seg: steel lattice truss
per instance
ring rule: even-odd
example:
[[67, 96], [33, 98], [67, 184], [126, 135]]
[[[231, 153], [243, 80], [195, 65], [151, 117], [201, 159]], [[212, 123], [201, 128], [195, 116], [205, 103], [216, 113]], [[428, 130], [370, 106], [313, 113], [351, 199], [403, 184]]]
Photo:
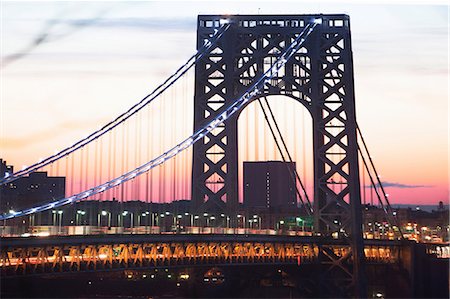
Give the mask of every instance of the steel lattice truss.
[[[0, 265], [2, 276], [86, 271], [127, 269], [159, 267], [232, 264], [240, 265], [245, 264], [295, 264], [299, 265], [308, 264], [317, 264], [321, 261], [318, 256], [322, 253], [330, 255], [337, 259], [348, 259], [351, 248], [347, 245], [331, 245], [325, 249], [323, 245], [307, 242], [260, 242], [250, 240], [246, 241], [190, 241], [121, 242], [84, 242], [80, 244], [71, 243], [56, 245], [6, 246], [1, 248]], [[399, 246], [371, 245], [365, 247], [366, 256], [373, 262], [380, 264], [394, 264], [399, 262]], [[327, 271], [332, 271], [343, 266], [337, 264], [332, 264]]]
[[[351, 288], [361, 275], [363, 255], [361, 227], [362, 219], [360, 196], [352, 58], [349, 19], [347, 15], [325, 15], [249, 16], [227, 16], [231, 26], [213, 51], [196, 65], [194, 128], [199, 128], [215, 116], [220, 115], [228, 104], [238, 97], [273, 64], [279, 55], [298, 35], [306, 25], [319, 19], [323, 22], [315, 29], [304, 45], [265, 86], [260, 96], [284, 95], [301, 102], [310, 112], [313, 122], [314, 179], [314, 203], [315, 231], [324, 235], [337, 234], [348, 240], [352, 247], [346, 258], [337, 258], [323, 249], [321, 256], [324, 263], [340, 264], [341, 273], [332, 276], [346, 277], [350, 284], [343, 284]], [[194, 211], [216, 206], [227, 209], [229, 213], [235, 213], [238, 201], [237, 114], [194, 145], [192, 189], [192, 200]], [[198, 48], [224, 21], [224, 16], [198, 16]], [[358, 282], [358, 288], [364, 288], [364, 283]]]

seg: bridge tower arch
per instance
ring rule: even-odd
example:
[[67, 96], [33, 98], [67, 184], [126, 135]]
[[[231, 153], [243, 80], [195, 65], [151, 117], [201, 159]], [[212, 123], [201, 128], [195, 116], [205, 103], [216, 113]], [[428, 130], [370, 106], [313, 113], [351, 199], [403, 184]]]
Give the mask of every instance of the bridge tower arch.
[[[348, 275], [335, 275], [326, 285], [330, 284], [352, 287], [358, 297], [364, 296], [362, 226], [362, 220], [356, 127], [353, 70], [349, 17], [345, 15], [235, 15], [231, 16], [209, 15], [200, 15], [198, 19], [197, 38], [198, 49], [225, 22], [232, 23], [214, 49], [197, 63], [195, 71], [194, 130], [201, 128], [213, 118], [222, 113], [226, 107], [243, 94], [277, 59], [280, 54], [308, 24], [317, 19], [321, 20], [302, 47], [264, 88], [262, 95], [286, 95], [304, 104], [311, 114], [313, 121], [314, 206], [315, 232], [327, 236], [338, 234], [351, 244], [352, 251], [343, 257], [337, 256], [331, 248], [321, 248], [322, 263], [338, 264]], [[238, 202], [237, 114], [233, 116], [193, 146], [192, 195], [191, 200], [193, 211], [200, 212], [208, 206], [223, 209], [232, 215], [236, 213]], [[342, 188], [334, 188], [337, 184]]]

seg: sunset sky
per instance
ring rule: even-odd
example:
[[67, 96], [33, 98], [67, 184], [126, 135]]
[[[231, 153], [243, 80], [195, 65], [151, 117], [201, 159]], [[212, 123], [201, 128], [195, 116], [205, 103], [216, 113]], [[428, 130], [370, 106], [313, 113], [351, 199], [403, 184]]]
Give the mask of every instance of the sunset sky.
[[[9, 2], [1, 1], [1, 106], [0, 157], [18, 169], [49, 155], [88, 134], [115, 117], [141, 99], [184, 63], [195, 51], [197, 14], [287, 14], [344, 13], [350, 15], [353, 48], [357, 118], [382, 179], [393, 203], [432, 204], [449, 201], [448, 157], [449, 35], [449, 11], [444, 0], [431, 5], [418, 2], [392, 1], [366, 3], [359, 5], [355, 2], [319, 1], [220, 1], [182, 2], [166, 1], [134, 2]], [[310, 125], [304, 108], [295, 103], [285, 103], [276, 108], [286, 124], [295, 123], [296, 131], [285, 131], [291, 136], [289, 141], [296, 150], [309, 149]], [[158, 126], [181, 136], [192, 132], [192, 108], [189, 103], [179, 104], [172, 102], [172, 109], [184, 107], [166, 117], [160, 114]], [[241, 146], [240, 159], [276, 159], [277, 155], [269, 153], [256, 157], [250, 143]], [[241, 141], [264, 134], [263, 124], [257, 129], [256, 121], [251, 119], [248, 129], [239, 136]], [[254, 108], [250, 106], [241, 116], [240, 123], [245, 123]], [[311, 173], [305, 170], [306, 181], [311, 188]], [[312, 168], [310, 159], [306, 158], [304, 169]], [[183, 165], [183, 173], [188, 174], [190, 170]], [[160, 151], [166, 145], [158, 142]]]

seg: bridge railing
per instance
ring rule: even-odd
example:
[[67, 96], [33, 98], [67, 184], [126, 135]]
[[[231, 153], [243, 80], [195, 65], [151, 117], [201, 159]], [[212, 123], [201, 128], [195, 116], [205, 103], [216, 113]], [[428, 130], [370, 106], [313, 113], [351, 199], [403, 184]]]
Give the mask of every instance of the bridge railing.
[[168, 229], [158, 226], [139, 226], [131, 228], [129, 227], [110, 227], [88, 226], [35, 226], [30, 228], [26, 228], [18, 226], [7, 226], [5, 227], [0, 227], [1, 237], [31, 237], [35, 236], [39, 237], [54, 236], [89, 235], [116, 234], [237, 234], [241, 235], [246, 234], [277, 235], [287, 235], [308, 236], [312, 236], [312, 232], [305, 231], [278, 229], [236, 228], [187, 226], [182, 228]]

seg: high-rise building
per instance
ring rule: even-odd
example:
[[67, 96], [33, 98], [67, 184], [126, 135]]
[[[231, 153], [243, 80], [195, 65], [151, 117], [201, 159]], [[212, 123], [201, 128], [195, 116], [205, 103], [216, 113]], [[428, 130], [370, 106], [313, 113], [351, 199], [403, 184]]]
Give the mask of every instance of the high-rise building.
[[295, 162], [290, 163], [279, 161], [267, 161], [263, 162], [244, 162], [243, 172], [244, 188], [244, 206], [247, 208], [272, 208], [280, 210], [288, 210], [297, 207], [296, 192], [296, 185], [294, 180]]

